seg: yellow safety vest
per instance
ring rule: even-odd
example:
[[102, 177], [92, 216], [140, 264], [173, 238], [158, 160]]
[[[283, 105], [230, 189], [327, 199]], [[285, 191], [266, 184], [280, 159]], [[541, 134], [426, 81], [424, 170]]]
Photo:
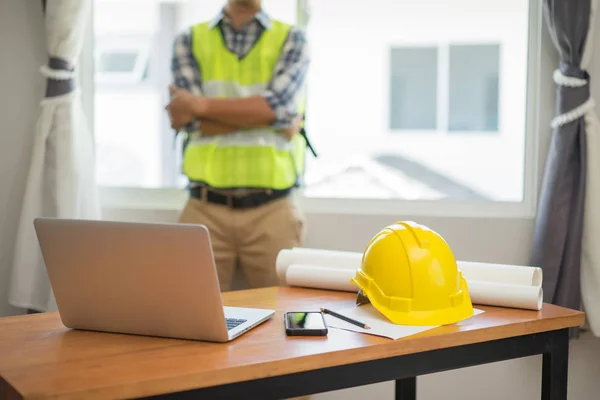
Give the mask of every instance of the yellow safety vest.
[[[296, 134], [291, 141], [284, 135], [271, 128], [241, 130], [230, 134], [213, 136], [191, 135], [184, 151], [183, 160], [183, 172], [193, 182], [202, 182], [217, 188], [252, 188], [287, 189], [298, 185], [304, 171], [306, 142], [303, 136]], [[192, 29], [192, 52], [201, 69], [204, 96], [222, 98], [248, 97], [262, 94], [270, 81], [276, 64], [291, 26], [273, 19], [270, 29], [265, 30], [248, 54], [240, 59], [227, 49], [218, 26], [211, 28], [208, 22], [195, 25]]]

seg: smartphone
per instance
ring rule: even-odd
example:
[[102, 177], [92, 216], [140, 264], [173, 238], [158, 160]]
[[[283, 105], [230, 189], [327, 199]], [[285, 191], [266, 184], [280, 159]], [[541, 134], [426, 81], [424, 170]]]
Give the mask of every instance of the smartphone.
[[328, 333], [328, 329], [323, 316], [321, 312], [316, 311], [314, 312], [286, 312], [284, 317], [286, 333], [289, 336], [326, 336]]

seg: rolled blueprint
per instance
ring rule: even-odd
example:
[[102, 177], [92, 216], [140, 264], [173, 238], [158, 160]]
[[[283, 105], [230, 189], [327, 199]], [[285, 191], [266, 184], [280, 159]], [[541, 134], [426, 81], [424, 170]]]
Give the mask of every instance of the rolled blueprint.
[[[543, 300], [541, 284], [542, 280], [542, 272], [539, 268], [488, 263], [457, 261], [469, 288], [469, 293], [473, 304], [539, 310], [541, 309]], [[357, 292], [358, 288], [349, 281], [361, 265], [362, 253], [301, 248], [295, 248], [290, 250], [283, 250], [279, 253], [276, 263], [277, 272], [281, 280], [290, 286], [324, 289], [352, 292]]]
[[477, 262], [457, 261], [458, 266], [466, 280], [522, 285], [539, 286], [542, 284], [542, 269], [534, 267], [510, 265]]
[[[465, 261], [457, 261], [458, 266], [463, 272], [464, 279], [488, 282], [493, 282], [510, 284], [539, 286], [542, 282], [542, 269], [536, 267]], [[346, 268], [355, 270], [360, 267], [362, 259], [362, 253], [354, 252], [299, 248], [295, 248], [290, 250], [286, 249], [279, 253], [276, 263], [276, 267], [281, 279], [285, 278], [285, 270], [292, 264], [310, 265], [337, 268]]]
[[543, 302], [543, 291], [541, 286], [532, 286], [508, 284], [490, 282], [472, 281], [467, 280], [469, 294], [473, 304], [525, 309], [534, 310], [541, 310]]
[[286, 275], [286, 283], [291, 286], [308, 287], [320, 289], [353, 292], [358, 292], [357, 286], [352, 284], [350, 280], [354, 277], [355, 271], [351, 269], [335, 268], [306, 265], [292, 264], [287, 268]]
[[276, 261], [276, 269], [280, 279], [284, 280], [286, 275], [286, 271], [289, 266], [293, 264], [325, 267], [339, 269], [350, 269], [354, 271], [361, 266], [362, 253], [341, 251], [325, 250], [302, 248], [295, 248], [290, 250], [286, 249], [280, 251]]

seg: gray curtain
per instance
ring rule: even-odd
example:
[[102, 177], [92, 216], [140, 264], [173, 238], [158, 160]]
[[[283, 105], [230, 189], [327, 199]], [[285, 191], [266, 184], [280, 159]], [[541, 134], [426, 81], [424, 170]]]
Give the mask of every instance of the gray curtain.
[[[590, 98], [589, 74], [581, 68], [581, 64], [588, 34], [591, 9], [591, 0], [544, 0], [544, 17], [560, 59], [559, 69], [555, 76], [557, 87], [556, 117], [540, 194], [535, 230], [531, 265], [542, 267], [544, 275], [543, 288], [545, 302], [575, 309], [581, 309], [580, 274], [586, 188], [586, 130], [583, 116], [571, 121], [567, 118], [561, 118], [585, 103]], [[583, 85], [572, 85], [563, 83], [569, 78], [576, 78], [587, 82]], [[574, 329], [573, 334], [577, 335], [578, 331]]]

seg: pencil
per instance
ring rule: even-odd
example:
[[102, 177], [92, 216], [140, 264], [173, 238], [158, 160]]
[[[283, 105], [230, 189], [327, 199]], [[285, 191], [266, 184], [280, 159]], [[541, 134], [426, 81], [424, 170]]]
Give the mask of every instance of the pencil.
[[367, 325], [359, 321], [354, 320], [350, 318], [339, 314], [333, 311], [323, 308], [321, 308], [322, 313], [327, 314], [329, 314], [335, 317], [340, 319], [364, 329], [372, 329]]

